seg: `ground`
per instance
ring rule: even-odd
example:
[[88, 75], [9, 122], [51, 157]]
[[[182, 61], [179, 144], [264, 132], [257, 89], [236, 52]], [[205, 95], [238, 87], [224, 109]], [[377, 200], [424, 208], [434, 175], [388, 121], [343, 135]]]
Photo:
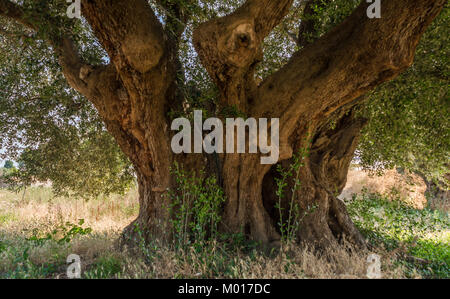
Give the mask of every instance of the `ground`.
[[361, 168], [356, 167], [352, 167], [349, 171], [347, 178], [347, 184], [340, 196], [341, 199], [345, 198], [350, 199], [353, 194], [361, 194], [365, 188], [368, 192], [374, 193], [378, 193], [389, 196], [396, 192], [402, 198], [409, 201], [412, 206], [418, 209], [424, 209], [427, 205], [427, 200], [425, 194], [427, 188], [425, 183], [422, 178], [407, 171], [400, 173], [395, 169], [388, 170], [381, 176], [368, 172], [364, 172]]
[[353, 220], [368, 240], [370, 251], [355, 251], [345, 247], [332, 249], [321, 253], [313, 252], [307, 248], [285, 247], [282, 252], [261, 252], [255, 244], [247, 241], [240, 235], [224, 236], [207, 244], [192, 244], [188, 247], [176, 249], [155, 239], [147, 243], [143, 238], [138, 251], [117, 250], [117, 241], [123, 228], [135, 218], [138, 212], [137, 193], [134, 189], [124, 196], [117, 195], [88, 201], [53, 196], [49, 187], [44, 186], [29, 188], [23, 194], [0, 190], [0, 278], [66, 278], [66, 257], [73, 252], [81, 257], [83, 278], [367, 278], [367, 258], [372, 252], [381, 256], [382, 274], [384, 278], [427, 277], [450, 278], [450, 219], [447, 212], [427, 207], [423, 185], [417, 177], [389, 172], [383, 177], [371, 177], [354, 167], [350, 172], [346, 188], [341, 196], [345, 201]]

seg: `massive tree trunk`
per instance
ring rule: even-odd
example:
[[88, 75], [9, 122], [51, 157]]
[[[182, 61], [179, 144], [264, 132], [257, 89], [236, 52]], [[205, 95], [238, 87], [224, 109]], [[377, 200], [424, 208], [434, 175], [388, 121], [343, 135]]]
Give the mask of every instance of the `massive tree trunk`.
[[[349, 164], [352, 158], [364, 120], [355, 117], [352, 108], [364, 93], [399, 74], [412, 63], [416, 46], [426, 28], [444, 6], [446, 0], [406, 0], [382, 1], [382, 19], [369, 19], [366, 12], [368, 5], [365, 0], [343, 23], [315, 42], [307, 45], [293, 56], [285, 66], [259, 84], [255, 80], [255, 67], [262, 58], [262, 42], [286, 15], [294, 0], [247, 0], [244, 5], [228, 16], [211, 20], [197, 27], [194, 32], [194, 45], [203, 65], [220, 91], [220, 108], [233, 106], [250, 117], [280, 118], [280, 163], [287, 165], [294, 153], [305, 146], [304, 139], [311, 136], [310, 153], [299, 173], [301, 188], [296, 191], [295, 199], [305, 216], [298, 230], [298, 240], [328, 247], [344, 237], [363, 247], [364, 240], [352, 223], [343, 204], [336, 197], [344, 187]], [[163, 194], [175, 185], [169, 169], [176, 160], [188, 171], [201, 169], [207, 166], [206, 159], [201, 155], [174, 155], [170, 147], [171, 132], [168, 111], [183, 104], [179, 75], [181, 70], [177, 45], [183, 29], [181, 25], [169, 31], [165, 30], [146, 0], [110, 1], [91, 0], [82, 2], [82, 13], [111, 60], [108, 65], [92, 66], [82, 60], [70, 35], [49, 36], [57, 54], [65, 76], [70, 85], [89, 99], [96, 107], [107, 128], [134, 165], [138, 177], [140, 209], [138, 219], [125, 230], [131, 236], [137, 224], [148, 236], [166, 236], [170, 218], [163, 204]], [[275, 244], [280, 241], [279, 217], [275, 207], [275, 166], [262, 165], [258, 154], [221, 154], [216, 172], [220, 176], [226, 198], [221, 229], [231, 232], [245, 232], [247, 236], [266, 244]], [[34, 30], [40, 30], [39, 24], [52, 26], [53, 19], [44, 19], [35, 12], [24, 13], [19, 6], [7, 0], [0, 0], [0, 13]], [[187, 16], [168, 1], [161, 1], [172, 13], [166, 21], [166, 28], [172, 19], [185, 20]], [[329, 127], [332, 119], [335, 126]]]
[[[221, 91], [221, 104], [225, 106], [235, 106], [245, 113], [255, 117], [280, 117], [280, 163], [288, 164], [293, 154], [299, 150], [307, 136], [313, 136], [310, 155], [301, 169], [299, 177], [302, 184], [295, 197], [304, 215], [298, 231], [298, 240], [326, 247], [345, 237], [359, 246], [364, 246], [364, 240], [351, 221], [342, 202], [337, 199], [345, 184], [349, 165], [357, 145], [359, 134], [366, 121], [355, 117], [351, 108], [365, 92], [399, 74], [411, 64], [418, 41], [425, 28], [441, 8], [444, 2], [426, 1], [391, 1], [383, 4], [383, 19], [369, 20], [366, 13], [367, 5], [362, 3], [347, 20], [316, 42], [305, 46], [280, 70], [256, 86], [253, 79], [253, 69], [260, 59], [260, 43], [275, 23], [263, 22], [270, 15], [271, 20], [279, 20], [284, 14], [285, 5], [290, 5], [290, 1], [279, 1], [275, 4], [269, 1], [247, 1], [245, 5], [232, 15], [208, 22], [197, 28], [194, 37], [194, 44], [204, 65]], [[226, 155], [223, 170], [227, 201], [224, 211], [225, 226], [233, 231], [242, 229], [250, 236], [265, 243], [276, 243], [280, 238], [278, 223], [279, 217], [275, 207], [275, 166], [260, 165], [257, 157]], [[332, 129], [327, 127], [333, 118], [337, 126]], [[288, 205], [284, 203], [286, 214]], [[310, 213], [311, 206], [316, 208]]]
[[[426, 26], [438, 12], [443, 2], [402, 0], [384, 4], [384, 15], [382, 20], [369, 20], [366, 14], [367, 5], [363, 4], [342, 24], [324, 37], [295, 54], [287, 65], [257, 86], [254, 79], [254, 68], [261, 59], [261, 42], [287, 13], [292, 1], [253, 1], [249, 0], [233, 14], [201, 24], [194, 32], [194, 44], [203, 64], [220, 90], [220, 103], [222, 107], [233, 106], [252, 117], [280, 117], [280, 163], [288, 163], [294, 153], [303, 146], [306, 136], [312, 136], [310, 154], [300, 172], [299, 178], [302, 184], [295, 197], [304, 216], [298, 230], [298, 240], [324, 247], [334, 244], [344, 237], [363, 247], [364, 240], [351, 221], [342, 202], [336, 198], [345, 184], [348, 168], [353, 155], [364, 120], [356, 119], [348, 105], [352, 105], [363, 93], [381, 83], [394, 77], [411, 64], [416, 45]], [[180, 161], [186, 171], [198, 171], [206, 166], [205, 159], [173, 155], [170, 149], [170, 120], [165, 116], [169, 106], [177, 103], [175, 71], [176, 55], [170, 47], [170, 38], [153, 33], [144, 35], [148, 40], [142, 39], [142, 33], [135, 28], [127, 34], [127, 25], [117, 28], [113, 21], [108, 29], [110, 17], [106, 12], [111, 9], [93, 1], [85, 6], [85, 15], [112, 58], [121, 85], [128, 97], [126, 104], [129, 108], [122, 107], [115, 113], [103, 113], [103, 117], [113, 115], [121, 134], [111, 131], [134, 164], [138, 174], [140, 201], [140, 214], [127, 231], [131, 233], [135, 223], [155, 236], [164, 236], [170, 221], [162, 201], [162, 194], [169, 188], [175, 188], [169, 169], [175, 159]], [[244, 232], [247, 236], [264, 244], [277, 244], [281, 239], [274, 199], [276, 186], [273, 179], [273, 166], [261, 164], [259, 154], [221, 154], [218, 169], [226, 196], [221, 229], [230, 232]], [[135, 11], [128, 6], [115, 9], [112, 13], [127, 16], [127, 10]], [[335, 128], [329, 128], [329, 122], [335, 117]], [[113, 45], [126, 38], [127, 44]], [[146, 27], [158, 27], [153, 20]], [[112, 103], [102, 102], [108, 111]], [[152, 20], [152, 15], [148, 12], [145, 20]], [[125, 33], [118, 37], [116, 31]]]

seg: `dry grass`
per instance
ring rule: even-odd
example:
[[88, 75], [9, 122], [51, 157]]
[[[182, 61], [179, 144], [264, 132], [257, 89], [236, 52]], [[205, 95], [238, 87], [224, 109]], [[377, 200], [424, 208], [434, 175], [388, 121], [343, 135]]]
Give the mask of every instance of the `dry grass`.
[[378, 193], [392, 198], [392, 192], [410, 205], [418, 209], [424, 209], [427, 205], [427, 200], [425, 196], [425, 192], [427, 188], [425, 183], [422, 178], [406, 170], [403, 174], [398, 173], [396, 169], [388, 170], [381, 176], [369, 174], [356, 167], [352, 167], [349, 171], [347, 178], [347, 184], [340, 197], [341, 198], [351, 199], [352, 194], [360, 194], [364, 188], [371, 193]]
[[[320, 255], [306, 248], [287, 249], [285, 252], [268, 254], [253, 248], [237, 247], [229, 250], [217, 243], [210, 245], [204, 250], [174, 250], [157, 242], [145, 245], [145, 249], [137, 253], [117, 250], [114, 245], [122, 229], [134, 219], [137, 213], [137, 193], [133, 191], [124, 196], [88, 201], [65, 198], [54, 198], [48, 188], [36, 187], [26, 191], [25, 196], [5, 191], [0, 191], [0, 240], [10, 246], [11, 250], [0, 254], [0, 273], [9, 277], [42, 277], [65, 278], [65, 258], [73, 252], [81, 257], [85, 278], [105, 278], [109, 277], [122, 278], [366, 278], [368, 252], [357, 252], [338, 247]], [[83, 227], [92, 227], [92, 234], [75, 237], [70, 243], [61, 245], [56, 242], [50, 241], [38, 246], [31, 246], [26, 239], [35, 234], [42, 236], [67, 222], [76, 223], [80, 218], [85, 220]], [[403, 271], [398, 267], [391, 264], [390, 259], [386, 258], [383, 265], [384, 277], [401, 278]], [[20, 257], [24, 248], [29, 248], [27, 260]], [[386, 256], [385, 252], [379, 251], [380, 256]]]
[[115, 195], [108, 198], [87, 201], [74, 198], [64, 198], [53, 197], [50, 189], [45, 187], [35, 187], [26, 190], [24, 198], [22, 193], [17, 194], [3, 190], [0, 191], [0, 210], [4, 216], [14, 210], [12, 217], [19, 221], [6, 221], [2, 224], [2, 228], [12, 231], [19, 231], [24, 228], [35, 226], [37, 224], [46, 224], [66, 222], [76, 222], [80, 219], [84, 219], [87, 226], [91, 227], [95, 232], [107, 232], [120, 230], [128, 224], [136, 217], [138, 209], [137, 191], [133, 190], [124, 196]]
[[[138, 207], [136, 190], [126, 195], [88, 201], [65, 198], [53, 198], [48, 188], [36, 187], [27, 191], [24, 196], [0, 190], [0, 244], [7, 244], [7, 249], [0, 250], [0, 277], [30, 277], [65, 278], [66, 265], [65, 260], [68, 255], [74, 253], [79, 255], [82, 261], [83, 277], [88, 278], [317, 278], [366, 278], [368, 252], [355, 251], [348, 248], [333, 248], [322, 254], [317, 254], [307, 248], [290, 248], [281, 253], [265, 253], [248, 244], [230, 248], [223, 244], [213, 243], [202, 249], [192, 247], [185, 250], [174, 250], [155, 241], [150, 244], [142, 244], [141, 251], [116, 250], [115, 243], [121, 232], [137, 215]], [[76, 237], [70, 242], [62, 245], [51, 240], [38, 246], [32, 245], [25, 239], [36, 234], [42, 236], [67, 222], [76, 223], [80, 218], [85, 220], [83, 227], [92, 227], [92, 233]], [[388, 251], [379, 249], [376, 253], [381, 256], [383, 278], [405, 278], [405, 269], [394, 260]], [[417, 273], [409, 273], [409, 277], [420, 277]], [[27, 247], [27, 258], [22, 256]]]
[[[367, 258], [370, 252], [353, 252], [340, 248], [334, 248], [323, 254], [318, 254], [307, 248], [294, 248], [290, 251], [268, 255], [256, 250], [252, 252], [235, 252], [224, 256], [213, 253], [197, 252], [192, 249], [185, 251], [168, 250], [167, 247], [161, 247], [154, 253], [156, 257], [149, 263], [145, 263], [143, 259], [136, 259], [127, 254], [122, 254], [122, 259], [126, 261], [121, 272], [120, 278], [226, 278], [259, 279], [303, 279], [307, 278], [328, 279], [356, 279], [367, 278]], [[377, 251], [383, 261], [383, 278], [405, 278], [405, 271], [401, 266], [393, 264], [390, 254]], [[417, 273], [416, 277], [420, 277]]]
[[[125, 226], [129, 224], [136, 217], [138, 210], [137, 193], [134, 189], [124, 196], [115, 195], [108, 198], [87, 201], [73, 198], [54, 197], [48, 187], [34, 187], [26, 190], [25, 195], [21, 193], [17, 194], [4, 190], [0, 190], [0, 242], [6, 243], [12, 248], [18, 249], [20, 253], [28, 247], [29, 261], [36, 265], [53, 264], [61, 264], [69, 254], [74, 253], [79, 254], [83, 260], [83, 264], [86, 268], [99, 257], [105, 254], [114, 252], [114, 243]], [[77, 224], [80, 219], [84, 219], [83, 227], [92, 227], [92, 234], [75, 238], [68, 244], [61, 245], [54, 242], [46, 242], [41, 246], [29, 246], [27, 239], [34, 235], [42, 237], [68, 222]], [[0, 253], [0, 273], [10, 271], [17, 266], [17, 254]], [[61, 237], [60, 233], [53, 237], [57, 239]], [[62, 267], [60, 272], [64, 272]]]

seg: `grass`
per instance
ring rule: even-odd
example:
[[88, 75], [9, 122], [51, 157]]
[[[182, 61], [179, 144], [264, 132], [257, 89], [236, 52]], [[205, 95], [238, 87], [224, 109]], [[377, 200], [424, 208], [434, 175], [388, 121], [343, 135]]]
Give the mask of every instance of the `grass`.
[[408, 278], [427, 277], [449, 278], [449, 219], [447, 214], [427, 209], [417, 210], [401, 202], [375, 194], [363, 193], [356, 196], [346, 204], [355, 222], [373, 246], [369, 253], [340, 248], [331, 249], [319, 255], [306, 248], [287, 246], [281, 251], [263, 252], [253, 243], [246, 241], [241, 235], [219, 236], [219, 240], [206, 241], [199, 246], [185, 246], [177, 248], [163, 244], [157, 240], [146, 242], [142, 240], [138, 251], [118, 250], [115, 245], [122, 229], [136, 217], [138, 210], [137, 193], [134, 189], [124, 196], [116, 196], [88, 201], [54, 197], [49, 189], [44, 187], [35, 187], [27, 190], [25, 196], [0, 189], [0, 278], [66, 278], [66, 259], [69, 254], [79, 254], [82, 262], [82, 278], [303, 278], [365, 278], [367, 271], [367, 257], [371, 252], [381, 256], [383, 278]]
[[408, 278], [417, 272], [423, 277], [432, 278], [450, 278], [450, 219], [448, 213], [428, 208], [420, 210], [414, 208], [393, 193], [390, 198], [376, 193], [370, 193], [364, 190], [361, 195], [356, 196], [351, 200], [347, 202], [348, 209], [355, 223], [373, 246], [386, 248], [389, 252], [396, 252], [400, 257], [397, 263], [402, 263], [408, 269], [405, 274]]

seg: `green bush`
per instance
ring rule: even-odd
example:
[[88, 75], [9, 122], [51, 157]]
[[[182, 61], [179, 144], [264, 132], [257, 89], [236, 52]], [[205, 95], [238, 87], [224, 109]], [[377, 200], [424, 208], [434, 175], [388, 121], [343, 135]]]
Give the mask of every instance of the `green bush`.
[[187, 173], [175, 162], [172, 172], [175, 178], [176, 184], [175, 190], [169, 190], [167, 194], [169, 212], [173, 215], [172, 225], [174, 238], [177, 247], [184, 247], [191, 244], [203, 246], [204, 241], [218, 240], [218, 224], [221, 220], [220, 211], [222, 205], [225, 200], [223, 192], [215, 177], [205, 177], [205, 173], [201, 172], [197, 175], [194, 173]]

